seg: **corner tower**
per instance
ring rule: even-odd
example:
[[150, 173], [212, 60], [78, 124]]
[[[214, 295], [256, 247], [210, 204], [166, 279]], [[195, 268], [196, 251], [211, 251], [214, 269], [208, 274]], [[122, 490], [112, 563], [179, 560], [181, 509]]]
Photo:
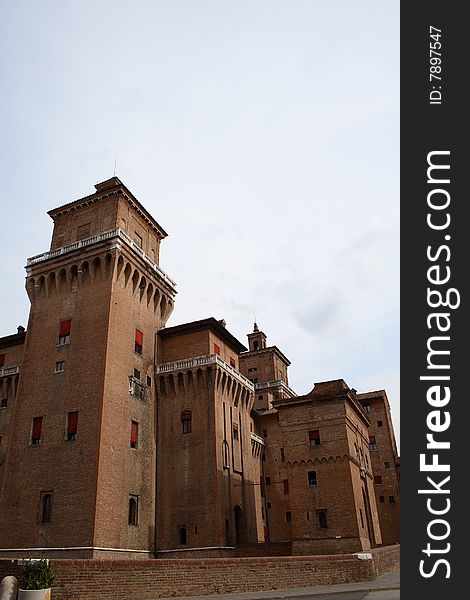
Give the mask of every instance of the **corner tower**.
[[0, 530], [1, 548], [17, 556], [25, 549], [29, 556], [44, 554], [66, 558], [124, 556], [142, 556], [154, 550], [155, 478], [155, 423], [154, 379], [156, 331], [164, 326], [173, 309], [175, 283], [159, 267], [159, 242], [168, 235], [118, 178], [114, 177], [95, 186], [95, 193], [52, 210], [48, 213], [55, 223], [50, 251], [27, 260], [26, 286], [31, 307], [20, 380], [13, 415], [0, 504]]

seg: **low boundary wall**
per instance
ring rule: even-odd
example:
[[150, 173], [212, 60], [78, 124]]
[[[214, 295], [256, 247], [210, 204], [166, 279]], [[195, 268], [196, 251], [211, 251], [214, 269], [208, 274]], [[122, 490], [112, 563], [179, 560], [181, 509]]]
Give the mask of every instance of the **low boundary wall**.
[[[52, 596], [53, 600], [125, 600], [131, 597], [135, 600], [152, 600], [164, 597], [184, 596], [220, 593], [243, 592], [302, 587], [373, 580], [385, 573], [398, 569], [400, 549], [399, 545], [373, 549], [369, 554], [373, 557], [360, 559], [358, 554], [343, 555], [262, 557], [211, 559], [131, 560], [51, 560], [57, 574]], [[0, 579], [7, 575], [19, 576], [20, 568], [12, 559], [0, 559]]]

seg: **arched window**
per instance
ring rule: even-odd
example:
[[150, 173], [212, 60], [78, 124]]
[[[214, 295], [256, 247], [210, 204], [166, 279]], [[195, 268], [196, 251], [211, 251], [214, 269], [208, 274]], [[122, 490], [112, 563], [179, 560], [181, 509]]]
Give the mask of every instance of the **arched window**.
[[255, 351], [259, 350], [259, 342], [255, 340], [253, 344], [254, 349]]
[[188, 410], [181, 413], [181, 417], [182, 433], [184, 434], [191, 433], [192, 429], [192, 415], [191, 411]]
[[129, 525], [135, 525], [135, 527], [138, 523], [138, 496], [131, 495], [129, 499], [129, 504], [128, 521]]
[[52, 507], [52, 493], [43, 493], [41, 501], [41, 523], [51, 523]]

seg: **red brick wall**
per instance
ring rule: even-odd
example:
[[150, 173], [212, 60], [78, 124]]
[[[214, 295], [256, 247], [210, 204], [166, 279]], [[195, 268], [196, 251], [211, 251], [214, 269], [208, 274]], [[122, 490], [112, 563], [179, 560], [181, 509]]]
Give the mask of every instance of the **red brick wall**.
[[[145, 600], [173, 596], [237, 592], [278, 589], [372, 580], [383, 573], [399, 568], [399, 546], [372, 550], [373, 560], [360, 560], [354, 555], [220, 559], [205, 559], [138, 561], [134, 560], [80, 560], [52, 560], [57, 575], [53, 593], [54, 600], [124, 600], [131, 594], [134, 600]], [[0, 560], [0, 577], [17, 572], [18, 567], [7, 560]]]

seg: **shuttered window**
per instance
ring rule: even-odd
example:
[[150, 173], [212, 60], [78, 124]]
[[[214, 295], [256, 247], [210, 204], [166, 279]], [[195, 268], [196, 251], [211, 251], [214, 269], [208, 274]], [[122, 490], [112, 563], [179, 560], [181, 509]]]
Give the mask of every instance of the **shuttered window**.
[[137, 448], [138, 440], [138, 424], [136, 421], [132, 421], [131, 424], [131, 431], [130, 444], [131, 448]]
[[135, 332], [135, 352], [139, 354], [142, 354], [143, 346], [143, 334], [140, 330], [136, 329]]
[[71, 324], [71, 320], [65, 320], [60, 322], [59, 337], [59, 345], [63, 345], [68, 344], [70, 340]]
[[78, 426], [78, 412], [69, 412], [67, 415], [67, 440], [72, 441], [76, 439], [77, 432]]
[[42, 423], [43, 419], [42, 417], [35, 417], [34, 419], [33, 417], [32, 427], [31, 440], [31, 444], [36, 445], [40, 443], [42, 427]]
[[315, 446], [320, 445], [320, 435], [319, 430], [310, 430], [309, 433], [309, 440], [310, 446]]

